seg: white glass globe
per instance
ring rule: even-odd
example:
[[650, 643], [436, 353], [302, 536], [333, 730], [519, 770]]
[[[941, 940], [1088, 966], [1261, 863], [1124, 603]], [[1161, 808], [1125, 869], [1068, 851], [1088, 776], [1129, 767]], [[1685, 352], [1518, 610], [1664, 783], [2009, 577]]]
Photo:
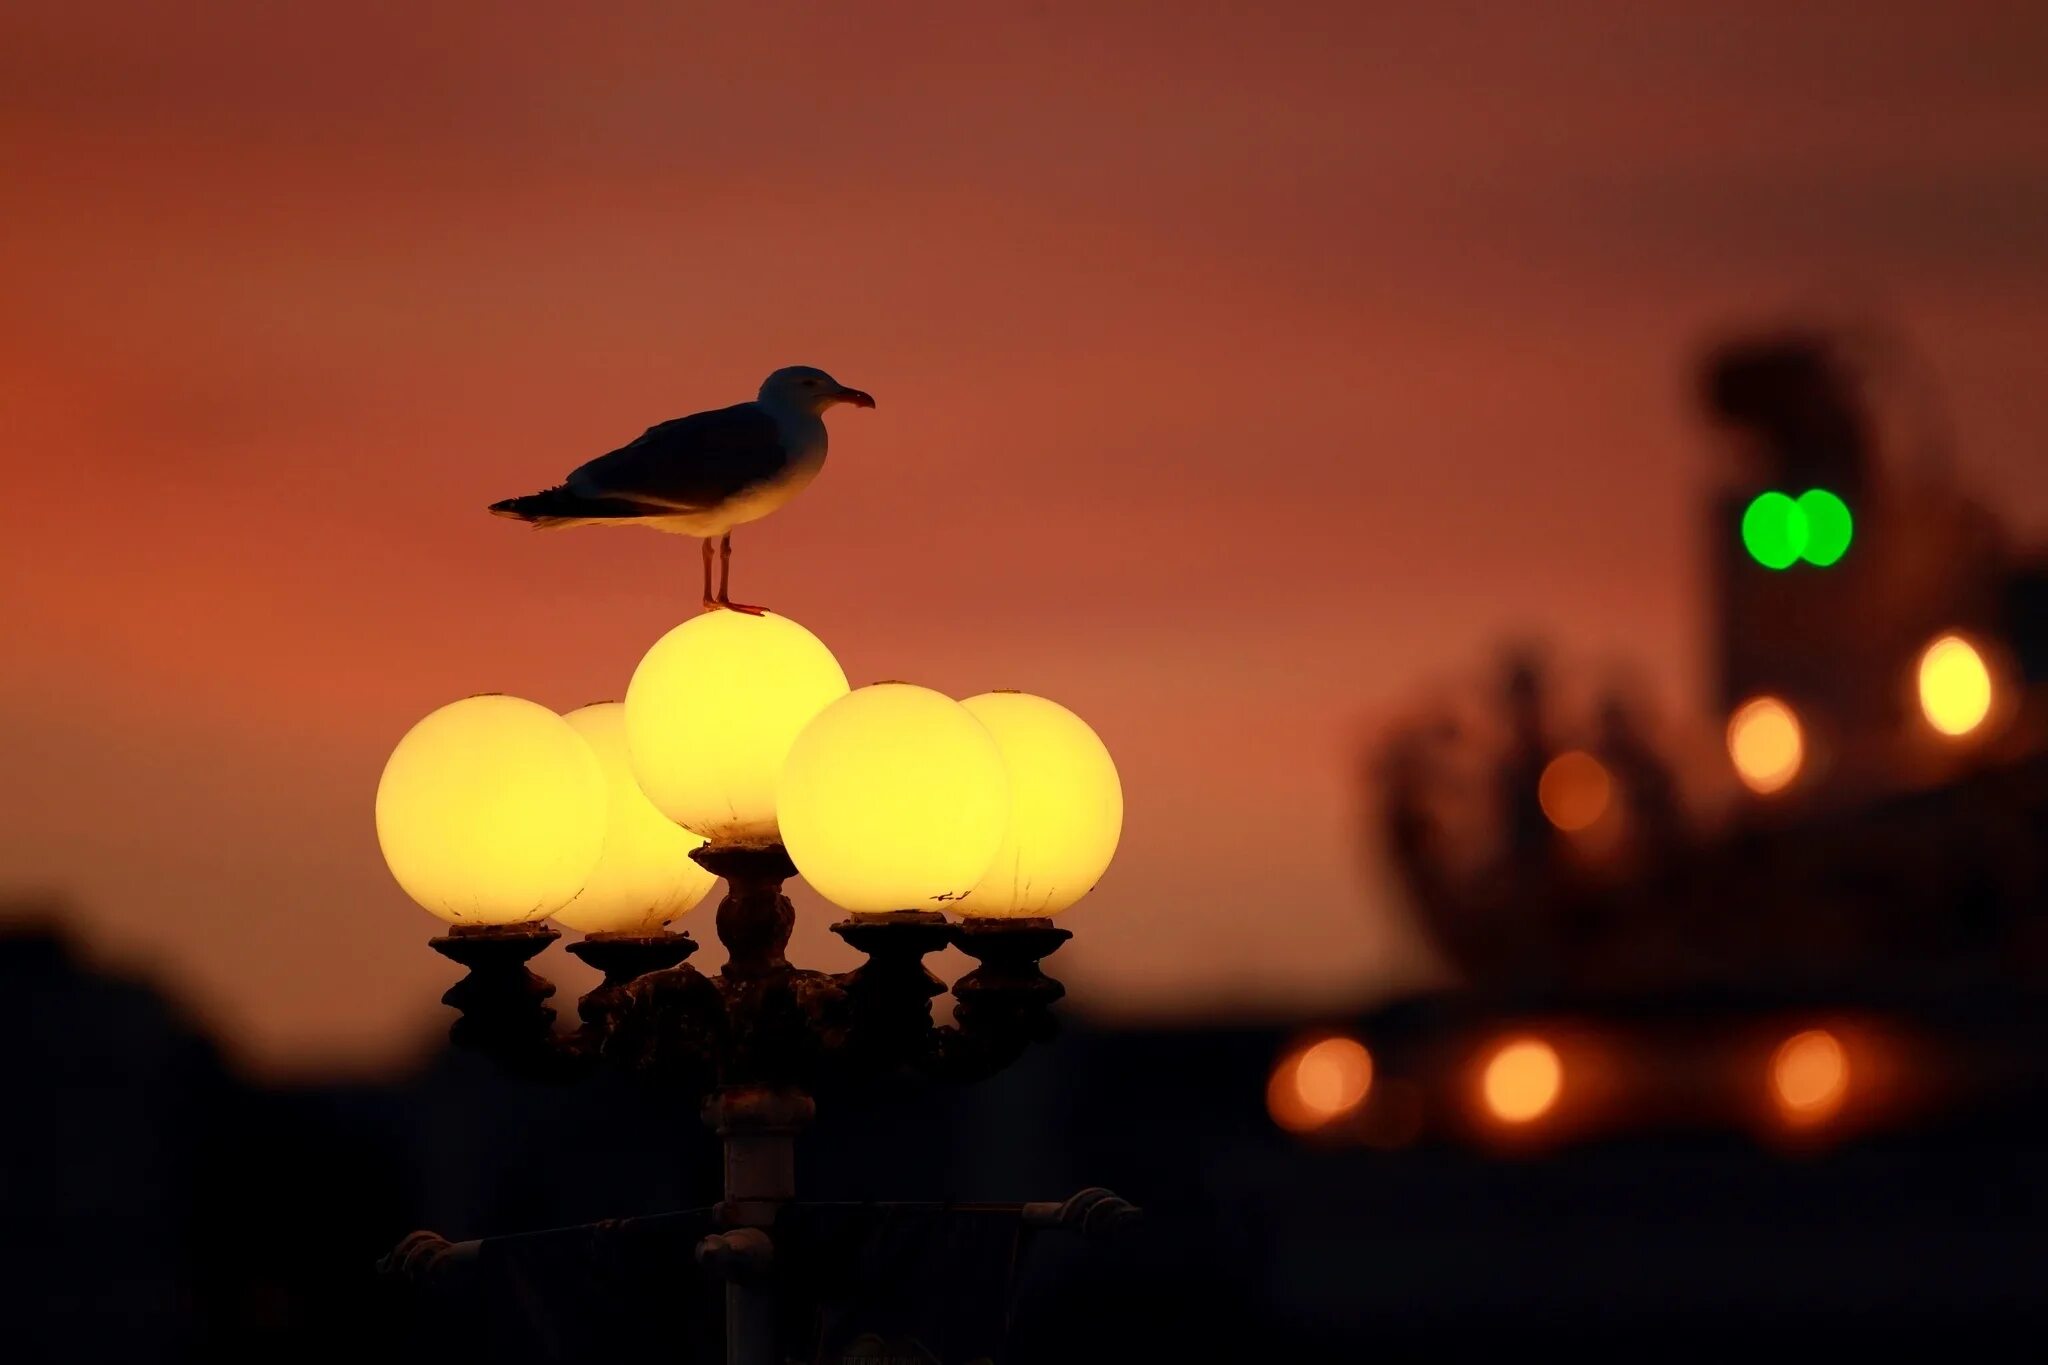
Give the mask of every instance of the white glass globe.
[[1002, 755], [987, 729], [966, 709], [937, 691], [902, 683], [881, 683], [854, 691], [819, 713], [792, 745], [782, 776], [778, 813], [783, 841], [799, 872], [826, 900], [855, 912], [943, 909], [977, 884], [998, 849], [1009, 820], [1010, 799]]
[[1048, 699], [1016, 692], [991, 692], [961, 703], [992, 734], [1006, 762], [1012, 801], [1011, 816], [1004, 838], [984, 877], [955, 907], [965, 916], [993, 918], [1048, 916], [1068, 908], [1091, 890], [1109, 866], [1120, 837], [1124, 808], [1119, 776], [1108, 751], [1094, 731], [1074, 713]]
[[561, 924], [584, 933], [655, 934], [669, 921], [701, 903], [717, 880], [688, 856], [704, 839], [676, 825], [652, 805], [634, 780], [628, 759], [623, 702], [602, 702], [571, 711], [564, 719], [591, 747], [604, 773], [607, 791], [607, 826], [602, 854], [578, 894], [552, 917]]
[[845, 675], [824, 644], [786, 617], [719, 610], [702, 614], [669, 631], [647, 652], [633, 674], [623, 705], [631, 767], [640, 789], [667, 818], [717, 845], [757, 847], [777, 843], [776, 792], [785, 756], [797, 735], [814, 716], [849, 691]]
[[539, 704], [510, 696], [486, 694], [451, 703], [425, 717], [402, 738], [385, 764], [376, 795], [376, 830], [387, 865], [405, 892], [428, 911], [456, 925], [501, 925], [544, 919], [574, 898], [600, 857], [607, 823], [604, 775], [590, 747], [564, 719]]

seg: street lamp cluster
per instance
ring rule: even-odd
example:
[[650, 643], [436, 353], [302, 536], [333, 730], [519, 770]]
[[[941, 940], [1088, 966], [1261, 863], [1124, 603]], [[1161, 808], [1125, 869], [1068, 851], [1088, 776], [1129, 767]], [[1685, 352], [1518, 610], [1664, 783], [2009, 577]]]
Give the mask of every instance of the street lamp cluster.
[[[1050, 1025], [1041, 1011], [1062, 992], [1035, 964], [1069, 936], [1050, 921], [1088, 892], [1106, 869], [1121, 831], [1122, 797], [1115, 766], [1095, 732], [1063, 706], [1018, 692], [995, 692], [958, 702], [930, 689], [892, 681], [855, 689], [819, 639], [785, 617], [719, 611], [674, 628], [644, 655], [621, 702], [596, 703], [562, 717], [532, 702], [493, 694], [451, 703], [418, 722], [391, 754], [377, 792], [377, 832], [389, 867], [404, 891], [453, 927], [434, 947], [472, 970], [448, 998], [466, 1013], [457, 1035], [520, 1059], [583, 1062], [625, 1045], [689, 1051], [679, 1039], [743, 1041], [758, 992], [714, 988], [684, 963], [696, 944], [665, 926], [706, 898], [716, 876], [729, 881], [717, 928], [728, 951], [721, 982], [770, 983], [803, 999], [810, 1050], [866, 1052], [865, 1062], [995, 1065]], [[834, 930], [870, 956], [864, 968], [835, 976], [798, 972], [782, 957], [793, 918], [779, 885], [795, 871], [851, 916]], [[582, 1033], [558, 1039], [547, 1029], [546, 986], [526, 979], [523, 963], [557, 937], [548, 918], [586, 936], [574, 949], [608, 975], [584, 1005]], [[988, 1028], [974, 1043], [928, 1025], [931, 983], [919, 959], [951, 941], [984, 963], [955, 989]], [[661, 1000], [689, 999], [688, 1022], [649, 1038], [640, 1015]], [[737, 1057], [717, 1048], [693, 1059], [710, 1086], [734, 1079]], [[876, 1055], [857, 1023], [890, 1017], [891, 1055]], [[769, 1065], [760, 1080], [797, 1085], [817, 1078]]]
[[[900, 1068], [966, 1081], [996, 1072], [1054, 1029], [1049, 1008], [1064, 992], [1038, 965], [1071, 935], [1051, 920], [1086, 894], [1107, 868], [1122, 829], [1122, 795], [1114, 763], [1094, 731], [1065, 708], [1039, 697], [999, 691], [957, 702], [933, 690], [892, 681], [854, 689], [819, 639], [785, 617], [712, 610], [669, 631], [640, 660], [623, 700], [559, 715], [535, 703], [496, 694], [457, 701], [420, 720], [391, 753], [376, 793], [376, 830], [389, 867], [404, 892], [451, 927], [431, 945], [469, 971], [443, 998], [461, 1012], [451, 1034], [526, 1073], [566, 1081], [608, 1064], [643, 1071], [708, 1098], [704, 1117], [726, 1139], [727, 1181], [720, 1221], [737, 1236], [705, 1244], [699, 1259], [720, 1272], [767, 1256], [775, 1210], [794, 1197], [792, 1136], [815, 1111], [811, 1092], [823, 1085]], [[831, 927], [866, 960], [848, 973], [794, 968], [784, 956], [795, 917], [781, 884], [798, 871], [848, 916]], [[548, 919], [584, 935], [570, 950], [605, 974], [579, 1004], [580, 1029], [557, 1034], [547, 1000], [555, 990], [525, 965], [559, 936]], [[728, 883], [715, 920], [727, 960], [710, 976], [687, 963], [697, 943], [666, 926], [705, 899], [717, 878]], [[759, 1291], [737, 1281], [729, 1289], [729, 1333], [737, 1358], [756, 1358], [768, 1339]], [[935, 1025], [930, 1000], [945, 990], [922, 958], [951, 943], [979, 964], [953, 984], [955, 1022]]]

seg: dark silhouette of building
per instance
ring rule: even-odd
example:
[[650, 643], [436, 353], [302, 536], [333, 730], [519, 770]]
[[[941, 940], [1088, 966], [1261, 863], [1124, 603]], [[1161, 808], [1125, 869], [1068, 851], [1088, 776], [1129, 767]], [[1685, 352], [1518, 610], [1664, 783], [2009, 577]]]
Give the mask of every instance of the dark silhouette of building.
[[[1994, 521], [1928, 462], [1886, 458], [1847, 340], [1796, 329], [1737, 339], [1712, 349], [1701, 364], [1703, 404], [1729, 448], [1724, 480], [1706, 494], [1710, 594], [1705, 613], [1720, 713], [1704, 719], [1710, 733], [1752, 698], [1771, 698], [1790, 707], [1803, 747], [1784, 791], [1740, 797], [1719, 816], [1688, 808], [1680, 766], [1660, 754], [1649, 718], [1610, 696], [1593, 716], [1559, 714], [1539, 665], [1519, 649], [1503, 663], [1498, 722], [1469, 731], [1493, 773], [1492, 828], [1445, 836], [1452, 759], [1432, 719], [1399, 728], [1388, 740], [1378, 807], [1382, 833], [1424, 925], [1475, 985], [1603, 987], [1621, 983], [1801, 981], [1853, 985], [1940, 972], [2031, 982], [2043, 969], [2039, 923], [2047, 906], [2038, 831], [2048, 824], [2048, 697], [2039, 563], [2015, 554]], [[1750, 556], [1741, 533], [1742, 511], [1759, 492], [1827, 488], [1845, 497], [1857, 521], [1851, 549], [1832, 565], [1770, 568]], [[1975, 641], [1991, 663], [2002, 705], [1966, 743], [1936, 737], [1921, 714], [1913, 683], [1921, 651], [1951, 631]], [[1591, 831], [1562, 830], [1543, 809], [1538, 787], [1565, 734], [1578, 735], [1614, 782], [1610, 810]]]

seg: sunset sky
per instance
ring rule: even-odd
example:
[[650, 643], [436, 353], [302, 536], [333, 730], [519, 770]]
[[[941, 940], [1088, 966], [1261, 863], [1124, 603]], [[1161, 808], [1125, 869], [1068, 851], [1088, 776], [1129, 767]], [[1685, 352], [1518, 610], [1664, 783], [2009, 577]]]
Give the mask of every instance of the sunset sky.
[[[746, 399], [772, 367], [812, 363], [877, 396], [876, 411], [836, 410], [827, 470], [787, 511], [736, 537], [735, 593], [804, 622], [860, 681], [906, 677], [961, 694], [1007, 685], [1058, 697], [1094, 723], [1121, 764], [1129, 812], [1123, 851], [1056, 963], [1079, 1009], [1122, 1015], [1310, 1008], [1422, 978], [1431, 960], [1359, 846], [1355, 756], [1376, 722], [1483, 663], [1503, 635], [1547, 637], [1569, 658], [1630, 664], [1678, 720], [1701, 705], [1697, 492], [1713, 469], [1686, 387], [1693, 349], [1728, 325], [1813, 314], [1893, 323], [1933, 367], [1968, 478], [2026, 532], [2048, 531], [2048, 10], [2037, 4], [1053, 5], [500, 5], [463, 1], [86, 5], [15, 0], [0, 10], [0, 447], [5, 454], [0, 890], [63, 892], [99, 957], [152, 969], [262, 1065], [376, 1064], [428, 1036], [454, 969], [424, 947], [436, 925], [392, 884], [376, 851], [370, 803], [384, 755], [414, 719], [455, 696], [502, 689], [563, 709], [618, 695], [642, 650], [697, 603], [695, 545], [639, 531], [531, 532], [483, 513], [669, 416]], [[821, 967], [849, 960], [806, 898], [796, 952]], [[587, 980], [557, 952], [546, 959], [569, 995]]]

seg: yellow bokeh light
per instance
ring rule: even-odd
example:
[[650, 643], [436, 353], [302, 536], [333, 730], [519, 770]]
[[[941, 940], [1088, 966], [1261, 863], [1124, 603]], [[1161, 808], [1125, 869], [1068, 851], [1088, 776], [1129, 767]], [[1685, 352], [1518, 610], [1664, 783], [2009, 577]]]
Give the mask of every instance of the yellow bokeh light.
[[376, 795], [376, 829], [386, 863], [403, 889], [425, 909], [455, 924], [509, 924], [545, 918], [572, 900], [601, 856], [606, 826], [605, 779], [593, 751], [562, 716], [532, 702], [499, 694], [458, 700], [425, 717], [402, 738], [385, 764]]
[[1576, 750], [1560, 754], [1544, 767], [1538, 783], [1538, 799], [1545, 816], [1562, 832], [1579, 832], [1594, 826], [1607, 811], [1611, 800], [1612, 784], [1607, 768], [1590, 754]]
[[671, 630], [647, 652], [633, 674], [624, 703], [629, 751], [634, 778], [654, 806], [676, 823], [718, 845], [766, 846], [777, 841], [776, 792], [785, 756], [798, 733], [824, 708], [848, 692], [846, 676], [825, 646], [801, 626], [781, 616], [711, 610]]
[[1485, 1063], [1481, 1078], [1481, 1095], [1488, 1112], [1500, 1122], [1523, 1125], [1543, 1117], [1556, 1105], [1562, 1090], [1564, 1075], [1561, 1061], [1554, 1047], [1541, 1039], [1526, 1038], [1509, 1041], [1496, 1048]]
[[891, 681], [855, 690], [820, 712], [790, 747], [779, 794], [778, 817], [784, 843], [800, 874], [825, 898], [850, 912], [945, 909], [978, 883], [996, 853], [1009, 821], [1010, 795], [1002, 754], [986, 728], [960, 704], [931, 689]]
[[1336, 1035], [1290, 1051], [1273, 1069], [1267, 1088], [1268, 1110], [1275, 1123], [1291, 1132], [1308, 1132], [1358, 1109], [1371, 1089], [1374, 1068], [1369, 1051], [1355, 1039]]
[[1833, 1115], [1842, 1105], [1849, 1089], [1850, 1073], [1846, 1051], [1835, 1035], [1822, 1028], [1799, 1033], [1783, 1041], [1773, 1056], [1770, 1069], [1772, 1091], [1780, 1111], [1788, 1121], [1801, 1125], [1820, 1123]]
[[607, 702], [585, 706], [564, 717], [592, 748], [604, 773], [607, 791], [607, 826], [602, 855], [576, 896], [552, 916], [561, 924], [584, 933], [657, 933], [664, 924], [701, 902], [717, 880], [688, 856], [704, 839], [676, 825], [649, 802], [632, 775], [627, 750], [623, 703]]
[[1089, 726], [1069, 710], [1043, 698], [1015, 692], [994, 692], [967, 699], [962, 705], [989, 730], [1004, 758], [1011, 792], [1011, 816], [1004, 838], [980, 883], [955, 906], [963, 915], [982, 917], [1050, 916], [1072, 905], [1091, 889], [1107, 869], [1120, 838], [1124, 800], [1117, 771], [1105, 746]]
[[1804, 762], [1805, 746], [1801, 723], [1791, 707], [1776, 697], [1764, 696], [1749, 700], [1734, 710], [1727, 727], [1727, 749], [1738, 776], [1752, 791], [1766, 795], [1782, 790], [1797, 777]]
[[1946, 635], [1931, 643], [1920, 657], [1917, 676], [1920, 705], [1929, 725], [1945, 736], [1960, 737], [1978, 728], [1991, 712], [1994, 691], [1992, 676], [1980, 652], [1961, 636]]

